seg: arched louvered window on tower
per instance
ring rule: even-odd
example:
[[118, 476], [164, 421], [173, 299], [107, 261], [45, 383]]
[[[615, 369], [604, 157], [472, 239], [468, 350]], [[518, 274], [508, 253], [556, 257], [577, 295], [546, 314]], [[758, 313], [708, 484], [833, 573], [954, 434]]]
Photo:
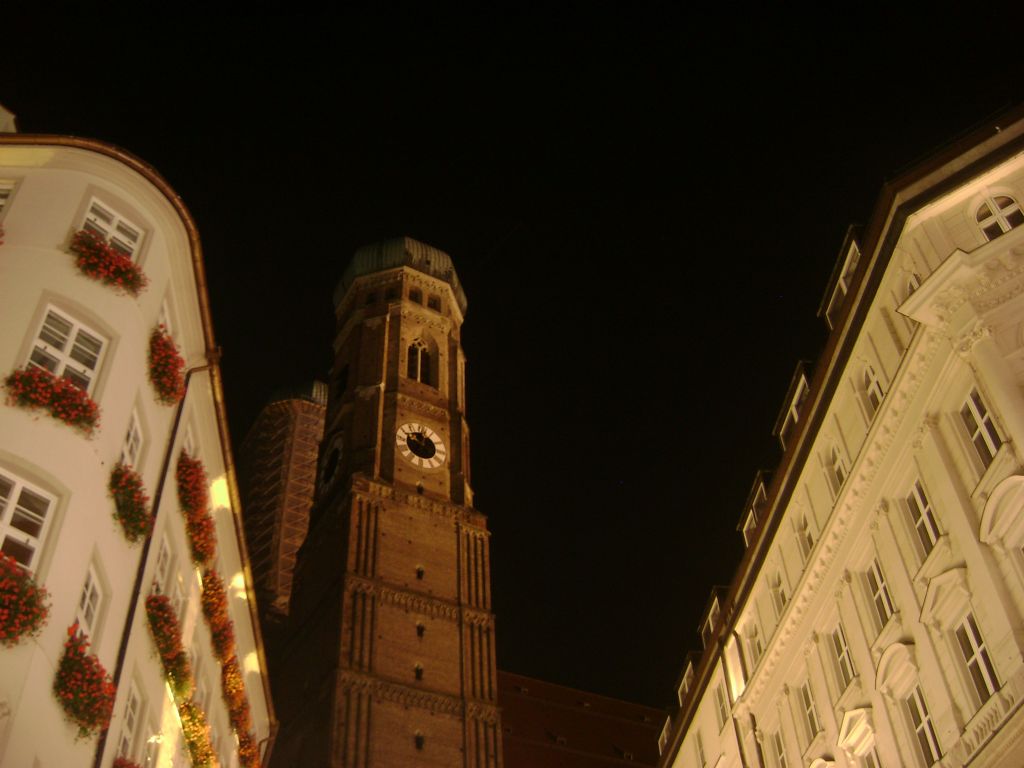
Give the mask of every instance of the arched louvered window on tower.
[[407, 354], [407, 377], [431, 386], [437, 386], [434, 382], [434, 361], [429, 347], [421, 339], [416, 339], [410, 344]]

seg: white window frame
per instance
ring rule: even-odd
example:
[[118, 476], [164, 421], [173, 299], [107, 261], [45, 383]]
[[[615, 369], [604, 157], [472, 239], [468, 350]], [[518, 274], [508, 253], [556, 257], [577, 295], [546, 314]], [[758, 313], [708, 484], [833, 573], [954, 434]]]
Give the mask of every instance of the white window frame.
[[759, 627], [757, 621], [752, 621], [747, 635], [749, 652], [751, 661], [751, 669], [755, 669], [764, 653], [764, 649]]
[[[93, 392], [109, 341], [105, 336], [49, 303], [33, 338], [32, 347], [26, 365], [38, 367], [48, 371], [56, 376], [65, 378], [89, 393]], [[99, 345], [95, 352], [83, 343], [91, 340]], [[56, 326], [57, 322], [69, 326], [61, 342], [62, 329]]]
[[95, 640], [99, 628], [104, 607], [105, 590], [95, 564], [90, 563], [87, 569], [86, 576], [76, 606], [75, 617], [81, 632]]
[[812, 691], [811, 690], [809, 680], [802, 682], [798, 689], [799, 704], [803, 722], [807, 730], [809, 744], [822, 729], [821, 722], [818, 715]]
[[[4, 553], [14, 557], [27, 571], [34, 572], [38, 566], [40, 557], [56, 511], [56, 498], [7, 470], [0, 470], [0, 480], [11, 484], [6, 496], [0, 496], [0, 547]], [[9, 539], [15, 548], [24, 548], [31, 551], [27, 563], [6, 546]], [[46, 505], [43, 509], [26, 507], [23, 502], [25, 495]]]
[[886, 580], [876, 557], [869, 564], [866, 574], [868, 592], [873, 606], [875, 618], [879, 621], [879, 629], [883, 629], [895, 613], [895, 605], [893, 601]]
[[849, 471], [844, 458], [843, 454], [838, 445], [832, 444], [829, 454], [828, 464], [829, 482], [833, 489], [834, 496], [838, 496], [848, 476]]
[[[985, 198], [976, 209], [975, 220], [984, 237], [988, 241], [992, 241], [1013, 229], [1024, 224], [1024, 213], [1016, 199], [1006, 194], [996, 194]], [[1003, 205], [999, 205], [1001, 200], [1009, 201]], [[987, 209], [987, 215], [983, 214]]]
[[770, 738], [773, 748], [773, 752], [775, 763], [775, 768], [788, 768], [788, 760], [786, 755], [784, 738], [780, 727], [773, 732]]
[[715, 693], [716, 711], [719, 733], [723, 730], [729, 718], [730, 712], [730, 707], [724, 683], [720, 681], [715, 687]]
[[158, 594], [168, 595], [168, 590], [169, 582], [172, 577], [174, 562], [174, 554], [166, 534], [161, 537], [161, 541], [157, 551], [153, 581], [155, 587]]
[[130, 683], [124, 706], [121, 731], [118, 741], [117, 756], [134, 761], [138, 751], [137, 744], [140, 725], [145, 719], [145, 704], [133, 679]]
[[[81, 228], [89, 230], [104, 239], [114, 251], [137, 262], [145, 237], [145, 230], [119, 212], [116, 208], [94, 196], [90, 199], [81, 222]], [[133, 243], [130, 235], [135, 234]]]
[[976, 387], [972, 387], [960, 410], [961, 419], [969, 439], [985, 470], [991, 465], [1003, 441], [996, 427], [990, 411]]
[[884, 393], [877, 373], [872, 365], [866, 364], [863, 370], [861, 378], [862, 392], [869, 423], [874, 417], [878, 411], [884, 398]]
[[847, 639], [841, 623], [836, 624], [836, 628], [831, 634], [831, 638], [840, 686], [840, 693], [844, 692], [850, 685], [857, 674]]
[[780, 620], [788, 604], [788, 598], [781, 571], [777, 570], [768, 577], [769, 590], [777, 618]]
[[798, 546], [800, 552], [804, 563], [808, 561], [815, 544], [815, 540], [814, 533], [807, 515], [804, 513], [797, 518], [795, 534]]
[[971, 681], [976, 703], [984, 704], [1000, 687], [988, 650], [973, 613], [969, 610], [953, 630], [954, 639], [962, 657], [967, 676]]
[[12, 179], [0, 179], [0, 221], [2, 221], [5, 213], [9, 208], [10, 204], [13, 199], [16, 186], [16, 181]]
[[922, 480], [918, 478], [913, 481], [910, 491], [905, 500], [907, 505], [911, 523], [914, 529], [919, 546], [925, 558], [929, 555], [936, 545], [941, 534], [930, 500], [924, 488]]
[[695, 750], [697, 759], [697, 763], [700, 768], [707, 765], [706, 753], [701, 733], [700, 733], [699, 728], [695, 733]]
[[904, 701], [918, 746], [919, 753], [927, 766], [931, 766], [941, 758], [942, 754], [928, 708], [919, 684], [917, 684]]
[[137, 409], [133, 408], [130, 417], [124, 440], [123, 441], [121, 451], [121, 463], [137, 468], [142, 449], [144, 443], [144, 439], [140, 421], [138, 415]]

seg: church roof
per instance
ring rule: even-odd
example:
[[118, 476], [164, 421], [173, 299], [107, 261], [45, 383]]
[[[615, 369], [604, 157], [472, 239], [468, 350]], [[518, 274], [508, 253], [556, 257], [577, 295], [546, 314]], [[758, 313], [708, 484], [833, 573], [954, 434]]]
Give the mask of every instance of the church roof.
[[467, 299], [455, 270], [451, 257], [437, 248], [408, 237], [401, 237], [364, 246], [357, 250], [339, 282], [334, 295], [336, 305], [357, 277], [405, 266], [446, 281], [452, 289], [461, 311], [464, 315], [467, 308]]

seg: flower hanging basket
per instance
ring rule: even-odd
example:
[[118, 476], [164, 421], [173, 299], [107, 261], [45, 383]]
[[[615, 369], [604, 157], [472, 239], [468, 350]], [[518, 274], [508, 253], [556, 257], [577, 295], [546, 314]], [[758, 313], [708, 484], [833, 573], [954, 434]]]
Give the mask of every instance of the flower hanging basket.
[[217, 572], [212, 569], [208, 569], [204, 572], [202, 583], [203, 587], [201, 601], [203, 613], [210, 629], [214, 654], [218, 661], [222, 663], [234, 654], [235, 648], [235, 638], [232, 621], [228, 613], [227, 593], [223, 581]]
[[175, 342], [161, 323], [151, 332], [148, 359], [150, 380], [156, 392], [158, 402], [167, 405], [173, 405], [179, 402], [184, 394], [184, 361]]
[[55, 376], [47, 370], [35, 365], [13, 371], [6, 379], [4, 385], [7, 392], [6, 402], [11, 405], [47, 411], [54, 418], [80, 430], [87, 436], [91, 437], [99, 427], [100, 409], [87, 392], [66, 379]]
[[31, 573], [26, 570], [12, 557], [0, 553], [0, 644], [11, 647], [28, 637], [36, 636], [46, 623], [49, 612], [49, 594], [45, 587], [37, 585]]
[[149, 506], [149, 498], [144, 489], [141, 477], [130, 465], [119, 463], [112, 470], [107, 489], [115, 504], [114, 518], [119, 522], [128, 541], [134, 543], [147, 537], [151, 531], [153, 519]]
[[85, 738], [104, 730], [109, 726], [116, 694], [116, 688], [107, 672], [96, 656], [87, 652], [89, 641], [79, 630], [77, 622], [68, 628], [68, 638], [64, 646], [64, 652], [59, 662], [53, 690], [68, 719], [78, 727], [78, 737]]
[[194, 768], [204, 768], [213, 764], [214, 754], [210, 735], [210, 731], [205, 712], [191, 699], [179, 704], [179, 712], [185, 743]]
[[137, 296], [148, 286], [148, 279], [139, 266], [128, 255], [115, 251], [99, 234], [87, 229], [83, 229], [75, 232], [69, 249], [76, 255], [76, 265], [81, 272], [87, 276], [111, 286], [132, 296]]
[[209, 510], [209, 496], [206, 470], [202, 462], [183, 452], [179, 457], [176, 469], [176, 476], [179, 501], [185, 518], [186, 530], [189, 539], [193, 563], [199, 566], [206, 566], [211, 562], [216, 552], [216, 539], [215, 522]]
[[240, 764], [245, 768], [260, 768], [261, 764], [259, 749], [258, 744], [254, 736], [250, 731], [239, 735], [239, 747], [238, 752]]
[[146, 600], [146, 610], [151, 632], [169, 684], [176, 697], [180, 699], [187, 697], [192, 691], [193, 683], [191, 667], [188, 656], [183, 647], [180, 626], [174, 609], [166, 595], [149, 595]]

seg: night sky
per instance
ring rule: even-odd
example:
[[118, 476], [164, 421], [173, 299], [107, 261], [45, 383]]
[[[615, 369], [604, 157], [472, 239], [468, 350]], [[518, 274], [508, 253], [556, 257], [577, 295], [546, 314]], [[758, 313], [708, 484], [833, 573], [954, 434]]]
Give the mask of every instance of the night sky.
[[272, 391], [328, 375], [332, 329], [331, 291], [358, 245], [409, 234], [451, 253], [470, 301], [464, 331], [476, 506], [490, 518], [500, 668], [614, 696], [665, 707], [687, 650], [698, 647], [696, 625], [713, 584], [728, 584], [742, 548], [736, 524], [756, 470], [773, 468], [779, 456], [770, 432], [796, 362], [816, 358], [826, 334], [816, 312], [847, 226], [866, 221], [884, 180], [1002, 108], [1023, 100], [1019, 65], [980, 48], [980, 29], [938, 31], [893, 17], [826, 22], [805, 17], [699, 16], [658, 3], [634, 8], [581, 4], [572, 12], [497, 11], [477, 18], [395, 8], [390, 18], [351, 14], [216, 23], [167, 18], [129, 29], [8, 19], [5, 62], [0, 79], [0, 102], [17, 114], [21, 132], [82, 135], [122, 145], [156, 167], [184, 199], [201, 229], [235, 447]]

